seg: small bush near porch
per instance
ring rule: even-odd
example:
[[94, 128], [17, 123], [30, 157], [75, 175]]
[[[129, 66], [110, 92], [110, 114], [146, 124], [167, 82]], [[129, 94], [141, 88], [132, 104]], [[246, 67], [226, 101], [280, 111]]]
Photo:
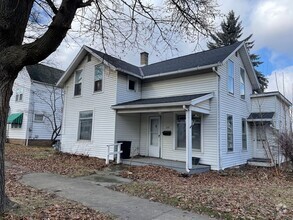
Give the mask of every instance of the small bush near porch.
[[227, 219], [293, 219], [293, 175], [289, 173], [284, 172], [279, 176], [277, 176], [275, 170], [271, 168], [244, 167], [237, 169], [231, 169], [221, 173], [215, 172], [205, 173], [188, 177], [181, 176], [175, 171], [160, 167], [148, 166], [143, 167], [132, 167], [127, 171], [123, 171], [122, 176], [136, 180], [132, 183], [118, 186], [115, 190], [128, 193], [129, 194], [172, 205], [184, 209], [196, 212], [208, 214], [213, 217]]

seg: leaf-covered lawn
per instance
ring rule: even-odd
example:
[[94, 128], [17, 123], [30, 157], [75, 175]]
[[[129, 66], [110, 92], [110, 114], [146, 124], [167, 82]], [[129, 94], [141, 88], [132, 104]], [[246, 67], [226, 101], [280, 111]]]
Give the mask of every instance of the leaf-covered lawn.
[[6, 144], [5, 155], [6, 160], [19, 165], [29, 168], [30, 171], [39, 172], [49, 172], [63, 175], [74, 176], [81, 176], [90, 174], [95, 173], [95, 171], [103, 169], [105, 166], [105, 160], [100, 159], [86, 156], [72, 155], [64, 153], [60, 153], [56, 152], [53, 148], [43, 147], [29, 147], [18, 145]]
[[11, 220], [21, 220], [44, 219], [49, 219], [53, 220], [58, 219], [77, 219], [106, 220], [111, 219], [111, 217], [88, 208], [82, 205], [75, 202], [64, 199], [53, 194], [51, 194], [26, 186], [18, 181], [22, 174], [29, 171], [21, 166], [13, 165], [6, 169], [6, 192], [11, 201], [17, 205], [4, 215], [4, 219]]
[[105, 165], [105, 161], [100, 159], [83, 156], [76, 156], [67, 154], [57, 153], [52, 148], [32, 147], [28, 147], [17, 145], [13, 145], [7, 144], [5, 151], [5, 159], [12, 164], [5, 169], [6, 177], [6, 192], [11, 201], [15, 203], [16, 207], [5, 214], [4, 219], [17, 219], [21, 220], [42, 219], [91, 219], [111, 219], [111, 216], [103, 214], [72, 201], [70, 201], [49, 193], [29, 187], [19, 182], [19, 180], [24, 173], [35, 172], [50, 172], [65, 175], [74, 176], [87, 175], [102, 169]]
[[245, 167], [238, 169], [231, 169], [221, 173], [215, 172], [210, 172], [192, 176], [187, 178], [181, 176], [175, 171], [160, 167], [149, 166], [143, 167], [132, 167], [127, 171], [122, 171], [122, 176], [136, 180], [132, 183], [114, 187], [115, 190], [156, 201], [165, 203], [191, 211], [208, 214], [211, 216], [226, 219], [293, 219], [293, 177], [284, 173], [280, 176], [277, 176], [274, 169], [267, 168]]

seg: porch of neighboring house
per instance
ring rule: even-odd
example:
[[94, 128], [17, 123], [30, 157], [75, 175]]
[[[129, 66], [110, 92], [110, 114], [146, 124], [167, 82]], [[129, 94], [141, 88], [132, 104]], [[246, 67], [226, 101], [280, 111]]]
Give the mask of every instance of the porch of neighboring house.
[[[132, 166], [147, 166], [149, 165], [160, 166], [175, 170], [176, 172], [187, 174], [186, 168], [186, 164], [185, 162], [169, 160], [157, 158], [149, 157], [133, 157], [135, 158], [126, 159], [122, 159], [122, 164], [124, 164]], [[197, 174], [210, 171], [210, 166], [208, 165], [196, 164], [198, 165], [193, 165], [188, 174]]]
[[131, 155], [132, 159], [126, 159], [122, 160], [124, 164], [141, 166], [146, 165], [153, 165], [162, 166], [176, 170], [181, 173], [187, 173], [191, 174], [205, 172], [210, 170], [211, 166], [207, 165], [195, 165], [192, 161], [196, 156], [200, 159], [199, 163], [205, 163], [203, 156], [207, 157], [203, 152], [203, 124], [210, 113], [210, 104], [209, 100], [214, 96], [211, 92], [206, 94], [202, 94], [162, 98], [144, 99], [112, 106], [116, 111], [116, 121], [115, 142], [119, 142], [124, 141], [131, 142]]
[[265, 167], [272, 167], [278, 164], [282, 163], [282, 155], [279, 148], [276, 145], [273, 132], [274, 132], [273, 123], [274, 112], [265, 112], [261, 113], [251, 113], [247, 120], [252, 128], [253, 150], [253, 157], [247, 161], [248, 165], [258, 166]]

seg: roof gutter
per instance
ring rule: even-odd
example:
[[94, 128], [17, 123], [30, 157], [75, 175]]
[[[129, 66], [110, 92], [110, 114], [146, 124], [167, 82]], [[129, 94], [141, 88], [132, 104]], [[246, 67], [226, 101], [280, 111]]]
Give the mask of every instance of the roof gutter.
[[116, 110], [117, 109], [131, 109], [142, 108], [159, 107], [164, 107], [177, 106], [186, 105], [190, 105], [190, 104], [192, 100], [190, 101], [179, 102], [165, 103], [149, 104], [132, 105], [126, 105], [116, 106], [112, 106], [111, 108]]
[[167, 76], [176, 74], [189, 72], [201, 70], [206, 69], [212, 68], [218, 66], [219, 66], [223, 63], [220, 62], [218, 63], [202, 66], [200, 66], [192, 68], [182, 70], [178, 70], [165, 73], [161, 73], [148, 76], [144, 76], [143, 79], [155, 78], [156, 77]]

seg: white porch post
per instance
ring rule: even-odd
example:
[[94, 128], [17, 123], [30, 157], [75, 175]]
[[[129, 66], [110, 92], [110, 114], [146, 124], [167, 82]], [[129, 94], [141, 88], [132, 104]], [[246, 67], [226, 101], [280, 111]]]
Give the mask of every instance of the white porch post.
[[192, 167], [192, 159], [191, 161], [192, 155], [192, 112], [189, 107], [188, 109], [187, 107], [186, 112], [186, 171], [189, 172]]

